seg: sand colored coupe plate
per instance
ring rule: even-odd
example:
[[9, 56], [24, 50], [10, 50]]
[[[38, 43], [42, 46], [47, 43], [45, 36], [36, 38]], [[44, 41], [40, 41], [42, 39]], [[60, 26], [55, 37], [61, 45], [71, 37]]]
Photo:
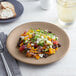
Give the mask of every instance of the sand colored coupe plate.
[[[65, 55], [69, 48], [69, 39], [66, 33], [60, 28], [53, 24], [44, 22], [29, 22], [31, 23], [26, 23], [19, 26], [14, 29], [9, 35], [7, 41], [7, 48], [10, 54], [16, 59], [22, 62], [30, 64], [38, 65], [42, 65], [49, 64], [53, 62], [58, 61], [60, 59]], [[38, 28], [42, 28], [40, 29], [51, 31], [56, 34], [57, 37], [58, 35], [59, 39], [59, 44], [60, 42], [62, 46], [59, 48], [59, 49], [55, 54], [50, 56], [46, 58], [41, 58], [38, 60], [34, 59], [36, 58], [31, 58], [25, 57], [25, 55], [19, 52], [18, 48], [16, 48], [19, 37], [22, 33], [25, 33], [23, 32], [27, 29], [31, 29], [29, 28], [37, 29]]]

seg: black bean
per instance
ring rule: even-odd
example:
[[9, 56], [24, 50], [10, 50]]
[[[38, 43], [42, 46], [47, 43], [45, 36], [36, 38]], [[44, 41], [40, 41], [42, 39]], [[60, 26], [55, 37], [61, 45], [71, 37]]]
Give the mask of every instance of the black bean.
[[53, 33], [50, 31], [48, 31], [48, 33]]
[[46, 44], [46, 40], [45, 39], [44, 44]]
[[61, 44], [58, 44], [58, 47], [61, 47]]
[[48, 54], [44, 54], [43, 57], [46, 58], [48, 57]]
[[29, 49], [29, 48], [26, 47], [25, 50], [25, 55]]
[[17, 46], [20, 47], [20, 42], [19, 43], [18, 41]]
[[53, 47], [52, 45], [53, 49], [57, 48], [53, 45]]
[[21, 40], [21, 38], [19, 38], [19, 43]]
[[55, 49], [59, 46], [55, 44], [51, 47], [53, 47], [53, 49]]
[[20, 47], [21, 39], [20, 37], [17, 44], [18, 47]]
[[20, 37], [17, 44], [18, 47], [20, 47], [21, 39]]
[[32, 43], [31, 40], [30, 43]]
[[34, 45], [34, 48], [37, 48], [38, 46], [36, 42]]

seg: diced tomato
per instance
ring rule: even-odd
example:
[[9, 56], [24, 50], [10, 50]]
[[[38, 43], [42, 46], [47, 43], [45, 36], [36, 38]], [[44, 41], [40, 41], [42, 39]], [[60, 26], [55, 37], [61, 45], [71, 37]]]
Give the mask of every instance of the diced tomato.
[[25, 49], [21, 46], [19, 49], [20, 52], [23, 52], [24, 50]]
[[54, 41], [53, 44], [58, 44], [58, 41]]
[[23, 33], [26, 34], [26, 31]]
[[25, 35], [28, 31], [28, 28], [24, 33]]

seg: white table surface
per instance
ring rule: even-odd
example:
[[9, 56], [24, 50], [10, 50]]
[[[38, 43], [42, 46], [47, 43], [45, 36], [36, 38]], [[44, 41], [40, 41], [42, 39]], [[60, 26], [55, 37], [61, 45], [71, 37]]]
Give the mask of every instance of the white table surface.
[[[19, 66], [22, 74], [22, 76], [76, 76], [76, 29], [75, 25], [67, 29], [63, 29], [66, 31], [70, 38], [71, 44], [70, 48], [68, 52], [65, 56], [65, 57], [60, 60], [59, 61], [49, 65], [43, 66], [35, 66], [26, 64], [19, 62]], [[40, 1], [36, 0], [38, 1], [26, 0], [18, 0], [23, 4], [24, 8], [24, 11], [21, 17], [17, 20], [11, 23], [1, 24], [0, 22], [0, 32], [6, 32], [4, 33], [9, 34], [11, 30], [15, 28], [15, 27], [20, 25], [21, 24], [28, 22], [35, 21], [44, 21], [56, 24], [56, 21], [58, 17], [57, 15], [56, 4], [55, 0], [51, 0], [51, 7], [50, 9], [46, 11], [41, 9], [40, 6]]]

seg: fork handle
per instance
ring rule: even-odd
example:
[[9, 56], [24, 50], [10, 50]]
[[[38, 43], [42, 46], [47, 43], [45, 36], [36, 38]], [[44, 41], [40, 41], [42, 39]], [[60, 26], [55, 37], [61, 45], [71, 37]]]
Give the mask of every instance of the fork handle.
[[3, 54], [2, 52], [1, 55], [5, 68], [8, 76], [12, 76], [12, 74], [7, 63]]

